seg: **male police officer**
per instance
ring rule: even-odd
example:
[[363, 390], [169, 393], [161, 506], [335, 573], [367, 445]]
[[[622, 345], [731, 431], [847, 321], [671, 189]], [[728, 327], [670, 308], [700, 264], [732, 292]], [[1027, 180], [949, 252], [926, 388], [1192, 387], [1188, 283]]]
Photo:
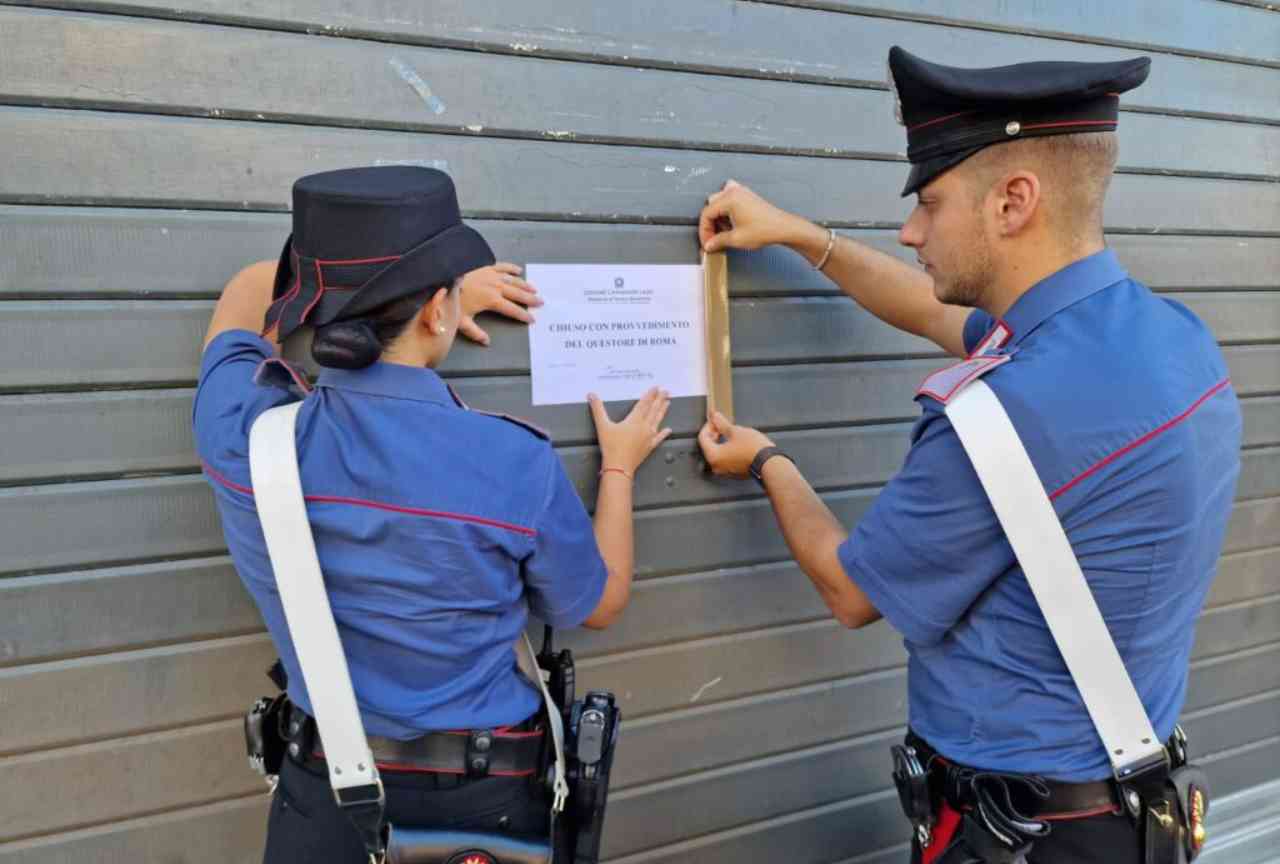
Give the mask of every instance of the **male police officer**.
[[[909, 664], [909, 743], [926, 771], [924, 813], [916, 813], [915, 860], [957, 861], [1126, 862], [1177, 860], [1142, 856], [1147, 832], [1139, 813], [1127, 812], [1103, 745], [946, 408], [976, 369], [1007, 411], [1063, 528], [1144, 708], [1162, 741], [1173, 732], [1185, 693], [1193, 627], [1215, 571], [1239, 472], [1240, 414], [1212, 334], [1188, 310], [1133, 281], [1103, 241], [1101, 208], [1116, 156], [1118, 94], [1143, 83], [1147, 58], [1114, 63], [1035, 63], [971, 71], [928, 63], [894, 47], [889, 58], [912, 165], [905, 192], [919, 198], [898, 239], [916, 252], [924, 273], [773, 206], [733, 180], [709, 199], [698, 228], [706, 250], [784, 244], [801, 254], [868, 310], [894, 326], [930, 339], [955, 356], [992, 358], [962, 375], [945, 370], [926, 380], [917, 394], [922, 410], [906, 461], [850, 537], [788, 459], [762, 434], [714, 415], [699, 435], [704, 454], [716, 473], [753, 477], [765, 487], [790, 550], [840, 622], [858, 628], [883, 616], [905, 636]], [[1007, 858], [975, 850], [1002, 832], [958, 815], [977, 811], [975, 773], [974, 768], [997, 782], [987, 804], [1010, 793], [1001, 817], [1019, 825]]]

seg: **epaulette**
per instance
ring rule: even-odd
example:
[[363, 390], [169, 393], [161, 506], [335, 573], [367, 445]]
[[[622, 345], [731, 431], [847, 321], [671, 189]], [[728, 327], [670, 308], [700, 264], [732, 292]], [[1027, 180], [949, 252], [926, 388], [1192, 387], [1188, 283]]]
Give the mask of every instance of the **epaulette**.
[[925, 378], [918, 389], [916, 395], [930, 397], [945, 405], [961, 391], [965, 386], [1012, 359], [1012, 355], [1004, 354], [974, 357], [936, 371]]
[[265, 359], [256, 369], [253, 381], [260, 386], [268, 386], [296, 393], [299, 397], [304, 397], [312, 390], [303, 371], [297, 367], [280, 357], [273, 357]]
[[529, 421], [507, 414], [470, 408], [460, 397], [451, 385], [448, 386], [449, 393], [457, 405], [467, 411], [504, 420], [523, 428], [540, 438], [549, 441], [551, 437], [547, 431]]
[[525, 419], [502, 413], [473, 409], [468, 409], [474, 413], [503, 420], [523, 428], [540, 438], [549, 441], [551, 437], [549, 432]]

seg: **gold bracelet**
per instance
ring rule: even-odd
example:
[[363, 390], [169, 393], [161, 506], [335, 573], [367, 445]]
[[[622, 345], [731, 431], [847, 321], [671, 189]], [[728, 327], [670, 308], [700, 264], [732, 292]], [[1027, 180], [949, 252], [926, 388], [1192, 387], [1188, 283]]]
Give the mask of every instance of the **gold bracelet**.
[[828, 228], [829, 235], [827, 244], [823, 255], [819, 262], [813, 265], [814, 269], [820, 271], [825, 267], [828, 262], [833, 250], [836, 237], [836, 233], [833, 228]]
[[612, 467], [607, 468], [602, 468], [597, 476], [603, 477], [604, 474], [612, 472], [618, 473], [622, 475], [633, 482], [634, 482], [634, 476], [622, 468]]

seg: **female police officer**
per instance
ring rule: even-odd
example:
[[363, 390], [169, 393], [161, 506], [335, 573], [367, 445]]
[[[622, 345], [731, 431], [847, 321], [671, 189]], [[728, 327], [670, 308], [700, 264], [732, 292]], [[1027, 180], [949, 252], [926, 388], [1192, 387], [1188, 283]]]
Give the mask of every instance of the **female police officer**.
[[[627, 605], [632, 573], [631, 489], [634, 472], [671, 430], [660, 428], [669, 403], [666, 393], [651, 389], [620, 423], [611, 422], [597, 397], [589, 397], [603, 457], [594, 527], [544, 433], [517, 421], [468, 410], [433, 370], [445, 357], [461, 324], [484, 308], [520, 315], [494, 284], [509, 282], [508, 297], [536, 304], [526, 285], [492, 269], [493, 255], [480, 235], [461, 222], [452, 180], [439, 170], [397, 166], [336, 171], [304, 177], [294, 186], [293, 233], [278, 263], [254, 264], [232, 279], [219, 300], [208, 331], [194, 410], [197, 449], [217, 498], [227, 542], [237, 570], [263, 615], [289, 677], [291, 757], [285, 759], [269, 819], [266, 862], [365, 861], [359, 834], [336, 808], [309, 714], [310, 703], [278, 597], [254, 502], [248, 462], [248, 431], [261, 412], [304, 395], [297, 423], [298, 460], [315, 541], [364, 723], [386, 787], [388, 820], [397, 825], [545, 833], [548, 804], [537, 775], [539, 693], [517, 673], [513, 648], [531, 610], [554, 627], [607, 627]], [[315, 328], [311, 355], [324, 368], [314, 388], [275, 355], [274, 343], [301, 327]], [[478, 778], [456, 754], [458, 730], [494, 730], [489, 770]]]

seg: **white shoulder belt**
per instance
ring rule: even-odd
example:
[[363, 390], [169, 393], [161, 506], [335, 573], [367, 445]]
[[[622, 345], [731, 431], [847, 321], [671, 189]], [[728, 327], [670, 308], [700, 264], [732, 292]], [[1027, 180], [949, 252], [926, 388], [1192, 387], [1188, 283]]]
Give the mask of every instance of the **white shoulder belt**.
[[973, 465], [1016, 556], [1107, 752], [1116, 780], [1127, 779], [1167, 757], [1121, 659], [1060, 522], [1025, 449], [1000, 401], [985, 382], [976, 379], [950, 400], [944, 409]]

